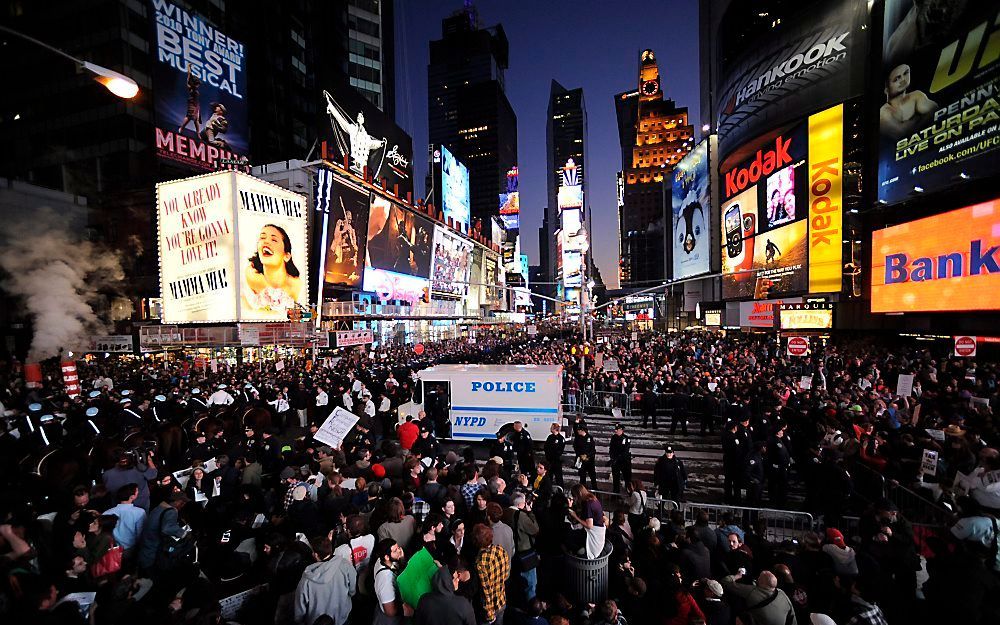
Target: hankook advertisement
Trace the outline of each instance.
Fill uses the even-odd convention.
[[[717,104],[717,128],[720,152],[725,157],[735,148],[763,132],[807,115],[818,109],[842,102],[862,92],[866,46],[864,25],[868,6],[861,0],[828,0],[811,4],[784,23],[778,23],[762,37],[755,40],[736,53],[734,62],[721,68]]]
[[[883,39],[882,77],[885,93],[879,116],[879,200],[890,204],[902,201],[917,193],[942,189],[964,179],[996,174],[1000,145],[1000,6],[995,2],[964,0],[886,0]]]
[[[155,147],[158,157],[203,170],[214,170],[235,165],[246,167],[249,141],[245,50],[242,43],[231,38],[201,17],[165,0],[150,0],[150,11],[154,32],[153,88],[155,111]]]

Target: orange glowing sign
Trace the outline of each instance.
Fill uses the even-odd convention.
[[[1000,310],[1000,200],[995,200],[877,231],[872,234],[872,312]]]

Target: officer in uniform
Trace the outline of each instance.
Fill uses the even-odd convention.
[[[767,459],[768,489],[769,497],[772,507],[780,509],[784,508],[787,502],[788,480],[788,475],[791,464],[791,457],[785,436],[787,424],[781,423],[777,427],[767,446]]]
[[[759,441],[753,444],[753,449],[747,458],[745,469],[745,481],[747,492],[747,506],[759,506],[761,502],[763,492],[765,476],[765,466],[766,443]]]
[[[192,411],[193,416],[208,410],[208,406],[201,394],[201,390],[198,388],[192,388],[191,393],[189,404],[188,404]]]
[[[562,432],[561,426],[557,423],[553,423],[550,427],[550,434],[547,438],[544,444],[544,454],[549,466],[549,470],[555,483],[560,486],[563,486],[562,458],[565,450],[566,440]]]
[[[432,430],[432,425],[429,419],[425,419],[421,421],[419,428],[420,432],[418,437],[411,447],[411,454],[419,454],[423,458],[431,458],[436,460],[441,453],[441,447]]]
[[[642,427],[646,429],[648,420],[651,419],[652,423],[652,429],[657,429],[657,418],[658,398],[652,384],[648,384],[642,395],[641,402],[642,414],[643,418],[642,423]]]
[[[659,497],[674,501],[684,501],[684,491],[686,486],[687,474],[682,461],[676,457],[673,448],[669,444],[664,446],[664,453],[656,462],[653,475],[655,484],[659,491]]]
[[[592,437],[587,431],[586,425],[579,422],[576,426],[576,432],[573,443],[574,452],[577,457],[577,464],[579,471],[579,479],[581,484],[585,484],[586,478],[589,474],[591,481],[591,486],[592,490],[597,490],[596,477],[596,467],[595,463],[596,453],[596,446]]]
[[[510,434],[517,458],[518,466],[521,472],[533,477],[535,473],[535,465],[533,449],[533,441],[530,432],[524,428],[522,422],[516,420],[513,425],[513,430]]]
[[[215,457],[216,450],[214,444],[208,441],[205,432],[199,431],[194,434],[195,443],[190,446],[188,453],[188,462],[200,461],[203,462]]]
[[[626,484],[631,483],[631,461],[630,438],[624,432],[624,427],[619,423],[614,423],[614,433],[610,439],[609,452],[612,475],[613,487],[613,491],[616,493],[620,492],[621,480],[624,479]]]
[[[505,479],[509,478],[513,471],[516,454],[514,446],[509,432],[505,431],[498,434],[497,439],[491,449],[490,453],[491,457],[500,457],[503,461],[503,470]]]
[[[683,435],[687,435],[687,422],[690,400],[689,394],[679,390],[672,396],[672,417],[670,429],[670,434],[675,435],[678,422],[682,427],[682,431]]]
[[[154,397],[154,401],[151,410],[151,414],[155,422],[158,423],[172,422],[172,412],[171,407],[167,400],[166,396],[162,394],[159,394]]]
[[[132,405],[132,398],[129,396],[130,392],[126,390],[121,393],[125,396],[120,400],[121,410],[119,417],[119,429],[123,432],[127,432],[133,429],[138,429],[143,427],[143,417]]]
[[[749,452],[747,444],[739,433],[739,424],[735,421],[729,421],[726,426],[726,430],[722,437],[724,482],[724,497],[726,503],[738,505],[742,502],[741,486],[745,460]]]

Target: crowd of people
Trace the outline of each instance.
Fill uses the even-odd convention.
[[[5,367],[2,394],[6,427],[0,439],[0,560],[4,565],[0,610],[4,622],[199,624],[224,622],[221,599],[246,591],[236,623],[527,623],[533,625],[655,623],[830,623],[941,622],[994,623],[1000,616],[1000,560],[996,517],[1000,510],[1000,457],[993,414],[998,402],[997,367],[913,347],[856,339],[816,346],[810,358],[787,357],[774,336],[709,333],[647,334],[635,340],[609,337],[592,349],[619,364],[617,372],[591,362],[580,375],[577,337],[495,335],[425,344],[419,357],[407,346],[349,352],[333,358],[262,363],[218,362],[199,368],[187,357],[79,361],[82,394],[67,398],[58,367],[48,370],[40,388],[27,388],[16,366]],[[626,486],[620,500],[592,493],[597,446],[572,444],[583,483],[572,483],[559,446],[587,435],[586,415],[571,414],[543,446],[533,444],[522,425],[514,422],[488,449],[447,443],[447,405],[418,385],[415,372],[437,362],[564,364],[566,403],[584,405],[589,394],[619,393],[646,419],[670,417],[672,432],[696,418],[705,436],[721,436],[728,501],[786,507],[788,479],[800,480],[818,524],[795,539],[779,540],[739,509],[715,522],[695,506],[658,519],[644,506],[652,490],[617,468]],[[890,499],[860,499],[863,471],[922,491],[952,517],[938,527],[915,527]],[[312,437],[338,405],[361,417],[342,444],[333,447]],[[591,602],[572,572],[603,557],[610,568],[608,594]],[[912,395],[895,396],[898,375],[914,374]],[[427,411],[400,420],[399,407],[420,400]],[[667,472],[656,491],[678,486],[676,472]],[[618,458],[627,457],[627,437],[618,443]],[[930,467],[923,450],[938,452]]]

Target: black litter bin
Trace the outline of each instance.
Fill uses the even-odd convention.
[[[566,582],[568,592],[573,595],[583,604],[590,603],[596,604],[607,598],[609,581],[609,558],[613,550],[611,543],[606,541],[603,551],[597,559],[588,559],[569,554],[565,555]]]

